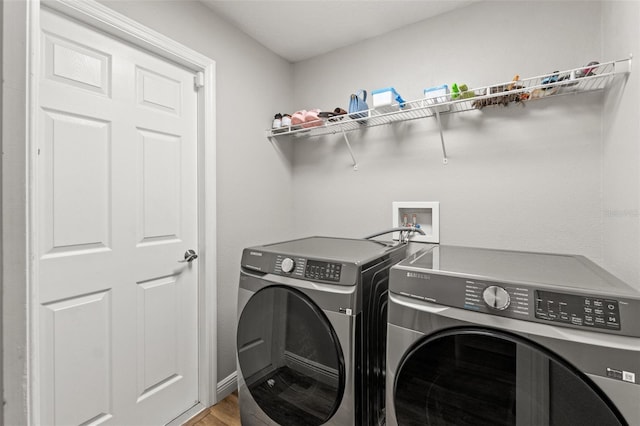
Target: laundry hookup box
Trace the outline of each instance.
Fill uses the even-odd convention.
[[[380,112],[391,112],[410,108],[409,104],[403,99],[393,87],[386,88],[371,91],[372,97],[372,104],[373,108]]]
[[[449,101],[449,89],[448,85],[444,84],[444,85],[432,87],[424,89],[424,95],[423,106],[429,106],[434,111],[442,112],[443,111],[450,111],[450,105],[437,105],[440,103],[444,103]]]

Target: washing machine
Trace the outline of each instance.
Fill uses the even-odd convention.
[[[387,425],[504,425],[531,426],[640,425],[640,293],[584,257],[567,255],[521,252],[450,246],[434,246],[410,256],[392,268],[389,288],[387,363]]]
[[[389,268],[405,257],[406,244],[380,242],[375,240],[322,237],[311,237],[245,249],[242,256],[238,304],[237,351],[240,414],[243,426],[260,425],[301,426],[306,425],[376,425],[384,416],[386,317]]]

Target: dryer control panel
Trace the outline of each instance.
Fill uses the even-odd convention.
[[[356,286],[365,278],[365,272],[379,265],[395,264],[405,257],[408,245],[363,239],[352,239],[328,237],[309,237],[284,242],[247,248],[242,251],[241,268],[245,271],[264,275],[269,274],[288,278],[342,286]]]
[[[277,255],[273,272],[279,275],[290,275],[302,279],[319,280],[333,282],[339,282],[341,278],[342,264],[333,262],[320,261],[298,257],[290,257]]]
[[[304,277],[309,279],[330,281],[339,282],[340,280],[342,264],[338,263],[310,260],[308,260],[306,264]]]
[[[619,309],[619,303],[616,299],[582,296],[561,293],[545,291],[535,291],[535,302],[536,306],[535,313],[536,318],[545,320],[570,324],[578,326],[592,327],[616,330],[620,330],[621,326],[621,321]]]

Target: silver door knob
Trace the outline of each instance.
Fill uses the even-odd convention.
[[[198,256],[194,250],[193,249],[189,249],[185,252],[184,257],[184,259],[177,262],[182,263],[188,262],[189,263],[198,258]]]

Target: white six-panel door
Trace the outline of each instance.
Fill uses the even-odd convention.
[[[163,425],[194,405],[198,399],[198,271],[197,261],[180,263],[186,250],[198,248],[197,187],[197,93],[192,72],[45,9],[41,15],[41,58],[38,175],[38,208],[39,259],[38,266],[40,418],[43,425],[107,424],[120,425]]]

